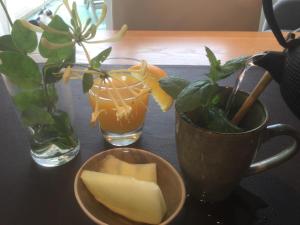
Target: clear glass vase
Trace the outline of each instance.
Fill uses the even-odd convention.
[[[53,167],[65,164],[74,158],[78,154],[80,144],[72,126],[73,116],[72,97],[70,87],[62,82],[50,83],[43,82],[40,86],[32,88],[23,88],[10,82],[10,80],[3,76],[3,80],[12,99],[20,119],[27,133],[31,149],[31,156],[36,163],[42,166],[49,167]]]

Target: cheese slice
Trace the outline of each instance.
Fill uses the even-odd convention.
[[[154,163],[138,164],[134,164],[128,163],[119,159],[112,155],[107,155],[103,160],[100,168],[100,172],[113,174],[120,175],[131,176],[139,180],[149,181],[157,183],[157,179],[156,164]]]
[[[152,224],[159,224],[162,220],[166,212],[166,205],[161,191],[159,187],[156,183],[138,180],[132,177],[104,173],[85,170],[81,173],[81,178],[88,189],[98,201],[113,211],[134,221]]]

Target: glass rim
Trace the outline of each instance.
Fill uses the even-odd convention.
[[[97,90],[103,90],[103,91],[108,90],[117,90],[117,91],[129,89],[134,88],[141,85],[140,90],[146,90],[138,95],[139,96],[150,92],[150,88],[146,87],[147,86],[143,83],[146,77],[147,66],[147,62],[144,60],[139,60],[134,58],[124,57],[114,57],[106,59],[109,60],[124,60],[137,62],[132,65],[137,65],[138,62],[142,65],[140,69],[134,69],[130,72],[129,68],[125,69],[116,69],[108,70],[108,75],[110,70],[112,73],[116,73],[116,74],[120,73],[120,76],[125,73],[142,73],[142,75],[143,79],[139,79],[134,77],[134,76],[129,74],[137,81],[129,85],[125,85],[120,87],[113,87],[103,86],[103,82],[106,82],[99,78],[101,82],[100,84],[94,84],[88,93],[97,99],[108,100],[110,100],[110,98],[101,96],[96,93],[96,91]],[[136,96],[131,96],[133,97],[124,98],[124,100],[128,100],[136,98]],[[105,65],[113,65],[111,64],[102,64]],[[117,79],[112,77],[111,79]],[[127,66],[129,65],[125,64],[123,64]],[[94,87],[96,90],[94,90],[93,91]]]
[[[115,73],[124,73],[129,72],[127,73],[135,72],[137,73],[142,72],[143,74],[143,78],[144,79],[140,80],[138,78],[132,77],[135,78],[137,82],[134,82],[133,84],[121,86],[122,87],[111,87],[103,86],[98,84],[94,84],[92,88],[91,87],[90,92],[94,87],[98,89],[115,89],[120,90],[137,86],[143,83],[146,76],[147,68],[148,63],[144,60],[140,60],[132,58],[109,58],[106,60],[113,59],[118,59],[133,60],[142,64],[141,69],[136,69],[131,71],[127,69],[116,69],[108,70],[108,75],[109,73],[109,71],[113,71]],[[104,63],[103,65],[105,65]],[[99,79],[101,79],[100,77]],[[114,79],[113,77],[112,79]]]
[[[110,64],[106,64],[107,61],[112,60],[122,60],[126,61],[124,60],[131,61],[135,61],[140,63],[141,62],[146,60],[141,60],[136,58],[130,57],[110,57],[106,59],[102,64],[103,65],[112,65]]]

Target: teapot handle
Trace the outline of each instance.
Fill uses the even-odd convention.
[[[289,33],[288,34],[286,38],[285,39],[282,33],[275,17],[273,7],[272,0],[262,0],[263,8],[264,13],[267,21],[274,35],[279,43],[282,47],[287,48],[298,46],[300,46],[300,40],[299,38],[295,38],[296,36],[295,34],[291,32]]]
[[[271,29],[277,40],[282,47],[287,48],[288,46],[287,42],[284,37],[280,29],[274,14],[273,5],[272,0],[262,0],[263,9],[265,16],[266,19]]]

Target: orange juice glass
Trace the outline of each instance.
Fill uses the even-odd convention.
[[[148,106],[149,88],[144,84],[143,79],[146,75],[146,62],[133,59],[121,58],[111,58],[105,61],[111,65],[102,65],[102,68],[109,68],[106,72],[108,76],[107,80],[96,79],[93,86],[89,92],[89,97],[90,103],[93,109],[97,114],[101,131],[105,140],[115,146],[125,146],[136,142],[142,134],[142,130]],[[130,69],[137,64],[141,64],[143,69]]]

